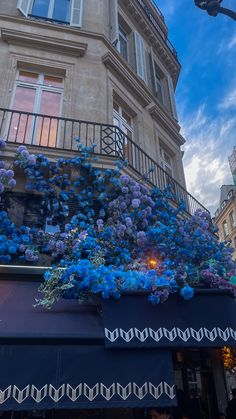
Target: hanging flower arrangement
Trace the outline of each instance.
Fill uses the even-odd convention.
[[[99,170],[94,166],[94,145],[86,148],[78,141],[78,155],[70,159],[60,159],[52,164],[43,154],[32,156],[24,145],[17,149],[14,165],[25,174],[27,180],[25,186],[28,191],[36,192],[42,196],[41,211],[44,218],[50,217],[53,223],[61,226],[61,233],[47,236],[41,229],[27,229],[23,226],[17,229],[11,221],[6,213],[2,213],[0,219],[0,232],[4,246],[0,247],[0,261],[11,262],[14,242],[14,256],[35,262],[39,254],[51,255],[55,263],[44,275],[44,281],[40,287],[43,297],[38,303],[48,308],[60,298],[77,299],[80,303],[95,294],[107,298],[120,298],[125,291],[143,290],[147,292],[149,301],[156,304],[166,301],[171,294],[179,293],[186,301],[192,298],[196,287],[227,288],[236,295],[236,287],[230,279],[235,275],[235,263],[232,259],[232,249],[225,243],[220,243],[215,235],[209,214],[199,210],[192,216],[186,217],[188,202],[184,201],[177,207],[170,203],[174,193],[170,187],[163,192],[157,188],[149,189],[145,180],[137,181],[122,173],[123,166],[118,161],[116,169]],[[37,244],[43,236],[44,246]],[[73,214],[69,209],[73,200]]]

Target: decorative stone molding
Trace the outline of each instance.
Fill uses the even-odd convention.
[[[155,102],[157,103],[153,106],[149,108],[149,112],[152,117],[158,122],[158,124],[164,128],[176,142],[179,145],[183,145],[185,142],[185,140],[179,132],[180,131],[180,127],[178,123],[171,117],[170,116],[158,102]]]
[[[114,73],[117,78],[120,78],[127,88],[129,90],[136,96],[139,101],[144,107],[151,103],[152,99],[147,91],[148,89],[145,88],[144,84],[141,80],[132,69],[131,67],[125,63],[119,54],[119,59],[114,53],[108,52],[102,57],[102,61],[109,70]]]
[[[1,38],[5,41],[10,44],[19,45],[26,45],[26,46],[62,54],[78,57],[80,57],[84,55],[87,49],[88,44],[86,43],[77,42],[59,39],[54,37],[46,37],[41,35],[24,32],[7,29],[1,29]]]

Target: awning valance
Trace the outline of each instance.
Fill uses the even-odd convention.
[[[218,290],[200,290],[196,294],[190,301],[186,301],[176,295],[171,296],[165,303],[158,305],[153,305],[147,301],[147,296],[141,295],[126,295],[116,302],[109,300],[103,302],[103,315],[105,339],[107,347],[128,347],[130,348],[147,347],[221,347],[227,345],[232,346],[236,346],[236,303],[234,298],[226,292]]]
[[[167,351],[147,349],[135,350],[106,349],[102,346],[82,345],[19,345],[3,345],[0,349],[0,410],[24,410],[62,408],[67,409],[92,408],[145,407],[156,405],[165,406],[175,405],[175,394],[171,353]]]

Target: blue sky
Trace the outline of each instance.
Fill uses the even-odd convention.
[[[228,157],[236,143],[236,22],[222,15],[215,18],[209,16],[204,12],[195,7],[193,0],[155,0],[164,15],[169,31],[169,37],[177,50],[182,69],[176,93],[178,112],[182,133],[186,139],[184,163],[187,186],[188,190],[208,208],[213,214],[218,205],[220,188],[221,184],[232,184],[232,178],[228,163]],[[236,10],[236,0],[224,0],[224,6]]]

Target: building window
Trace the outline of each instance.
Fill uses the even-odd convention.
[[[236,222],[235,215],[234,211],[231,211],[229,215],[231,227],[233,229],[235,226],[236,228]]]
[[[224,238],[226,238],[227,237],[229,233],[227,221],[225,220],[222,225],[223,227]]]
[[[41,17],[64,22],[69,23],[70,19],[70,0],[34,0],[32,5],[31,14],[32,16]]]
[[[26,16],[40,18],[69,24],[73,26],[81,27],[82,25],[83,4],[83,0],[18,0],[17,6],[20,11]]]
[[[125,159],[129,159],[127,160],[134,165],[134,153],[132,153],[132,143],[129,142],[129,140],[133,140],[134,136],[133,119],[127,111],[114,100],[113,107],[113,124],[119,128],[124,134],[124,136],[116,135],[114,145],[115,149],[114,150],[116,154]]]
[[[52,117],[60,117],[63,88],[63,78],[57,76],[41,73],[19,70],[17,76],[12,103],[12,109],[23,113],[13,113],[9,129],[9,141],[20,143],[54,147],[56,146],[57,137],[59,129],[59,123],[57,119]]]
[[[121,26],[119,26],[119,36],[118,38],[117,49],[126,61],[128,61],[128,34],[123,30]]]
[[[161,165],[162,167],[165,171],[169,175],[173,177],[173,160],[169,153],[167,152],[163,149],[161,149]]]
[[[162,105],[164,104],[163,87],[163,83],[164,77],[162,76],[160,71],[156,63],[154,63],[154,76],[155,90],[155,94],[158,100]]]
[[[153,82],[153,87],[154,93],[160,103],[165,106],[165,107],[175,120],[178,120],[175,98],[175,93],[174,88],[173,81],[170,75],[162,71],[159,66],[157,58],[154,52],[153,48],[151,48],[150,55],[151,66],[151,70]]]

